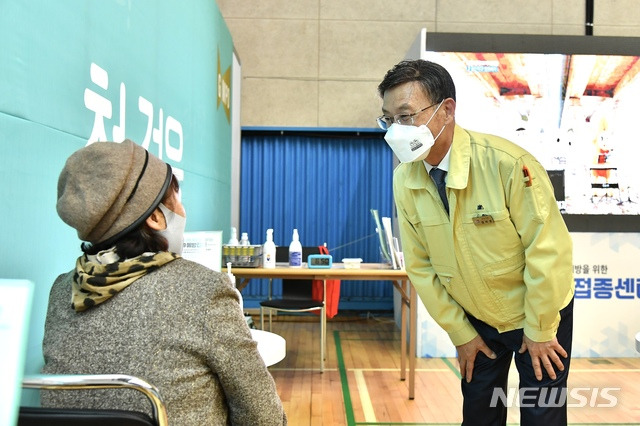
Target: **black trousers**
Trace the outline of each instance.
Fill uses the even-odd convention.
[[[518,354],[523,338],[523,329],[500,333],[496,329],[477,319],[468,315],[470,321],[484,341],[497,355],[496,359],[492,360],[480,352],[476,357],[471,383],[462,380],[461,388],[464,400],[463,405],[463,426],[497,426],[506,424],[508,405],[520,406],[521,426],[567,426],[567,380],[570,366],[573,320],[573,299],[568,306],[560,311],[561,318],[556,338],[569,355],[567,359],[560,357],[564,365],[564,371],[560,371],[554,366],[557,378],[553,381],[542,366],[543,377],[540,382],[535,377],[529,352]],[[514,356],[520,379],[519,390],[507,390],[509,367]]]

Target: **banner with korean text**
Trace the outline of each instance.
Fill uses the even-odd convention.
[[[37,373],[42,365],[42,335],[49,290],[57,275],[71,270],[81,250],[75,231],[61,221],[56,214],[56,189],[58,176],[69,154],[90,143],[131,139],[171,165],[180,182],[182,201],[187,211],[187,231],[229,230],[231,225],[231,86],[234,49],[230,32],[214,0],[139,0],[133,1],[111,0],[1,0],[0,5],[0,177],[5,208],[0,209],[0,278],[28,279],[35,284],[26,366],[27,373]]]
[[[640,233],[572,233],[574,248],[574,274],[575,290],[573,355],[577,357],[635,357],[640,356],[635,349],[634,336],[640,329]]]

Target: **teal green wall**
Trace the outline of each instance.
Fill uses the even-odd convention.
[[[0,210],[0,278],[28,279],[35,283],[25,373],[36,373],[42,366],[41,344],[49,289],[56,276],[71,269],[80,251],[75,231],[61,221],[55,212],[57,178],[67,156],[86,145],[94,129],[95,113],[84,103],[91,91],[111,102],[111,118],[104,118],[106,140],[113,140],[123,136],[142,144],[149,128],[162,129],[157,138],[150,137],[149,150],[183,172],[182,200],[187,210],[187,230],[230,230],[231,135],[226,98],[219,99],[219,82],[230,82],[233,48],[231,37],[214,0],[55,0],[0,0],[0,182],[3,206]],[[90,73],[92,62],[108,74],[108,85],[104,89],[93,81]],[[139,107],[140,96],[153,105],[152,124]],[[114,133],[114,126],[121,126],[124,115],[124,134]]]

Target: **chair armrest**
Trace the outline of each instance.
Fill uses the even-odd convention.
[[[159,426],[168,426],[168,421],[166,408],[162,399],[159,391],[156,387],[141,379],[133,376],[118,374],[103,374],[99,375],[32,375],[23,377],[22,388],[45,389],[50,390],[97,389],[120,388],[127,388],[136,390],[142,393],[148,398],[151,403],[153,415]]]

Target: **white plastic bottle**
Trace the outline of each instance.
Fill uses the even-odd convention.
[[[231,271],[232,263],[228,261],[227,266],[227,274],[235,290],[239,297],[239,303],[241,311],[243,311],[243,299],[242,295],[237,288],[235,275],[233,275]]]
[[[243,232],[241,236],[240,245],[246,246],[250,245],[250,243],[247,232]]]
[[[263,246],[263,253],[262,251],[263,259],[263,268],[276,268],[276,248],[275,244],[273,240],[273,229],[268,229],[266,232],[266,240]]]
[[[234,288],[236,287],[236,279],[235,275],[233,275],[231,271],[232,265],[232,263],[231,262],[227,262],[226,267],[227,265],[227,274]]]
[[[237,231],[236,227],[231,227],[231,237],[228,243],[228,245],[233,246],[235,246],[239,244],[239,242],[237,236]]]
[[[294,228],[293,233],[292,240],[289,247],[289,266],[291,267],[300,268],[302,265],[302,247],[299,238],[298,230]]]

